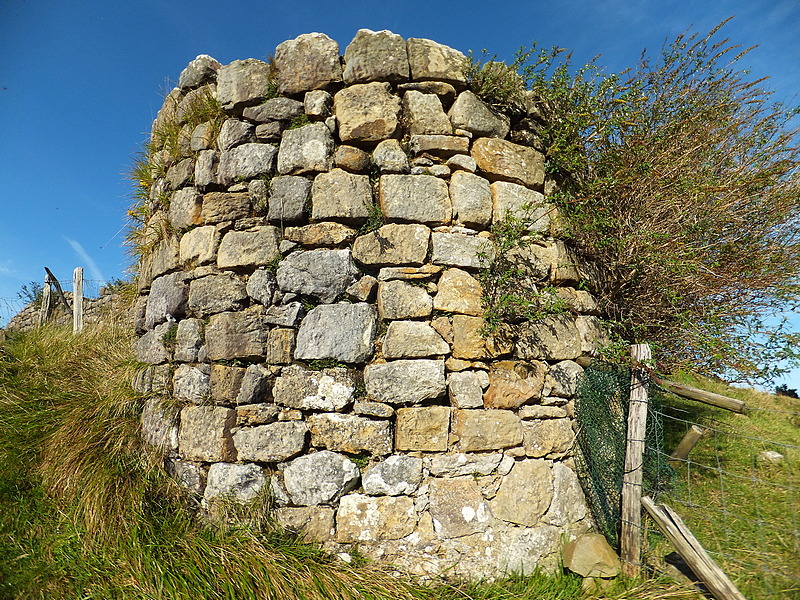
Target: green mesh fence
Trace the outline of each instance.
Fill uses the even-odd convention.
[[[576,399],[576,417],[578,424],[576,462],[578,475],[597,525],[613,547],[619,549],[621,497],[626,447],[627,421],[631,376],[630,368],[604,364],[594,364],[586,369],[578,388]],[[674,474],[663,451],[663,426],[659,415],[660,395],[651,394],[647,419],[643,479],[644,494],[656,495],[672,483]]]

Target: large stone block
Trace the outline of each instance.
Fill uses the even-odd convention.
[[[449,112],[449,117],[453,128],[467,130],[476,137],[483,137],[504,138],[508,135],[510,128],[510,120],[507,116],[493,110],[481,100],[471,91],[465,89],[456,99]]]
[[[456,233],[432,232],[432,252],[431,261],[435,264],[474,269],[487,268],[495,258],[494,244],[487,238],[471,235],[467,235]]]
[[[188,306],[194,315],[201,318],[209,315],[227,311],[236,311],[242,309],[246,304],[248,297],[246,290],[246,284],[230,273],[213,275],[192,281],[189,286],[189,295]]]
[[[276,378],[273,390],[274,399],[277,404],[291,408],[305,410],[340,411],[349,405],[353,400],[353,396],[356,386],[356,382],[351,371],[341,367],[328,368],[318,371],[305,368],[299,365],[290,365],[282,370],[281,376]]]
[[[551,367],[545,380],[546,389],[546,395],[570,398],[576,394],[578,385],[585,369],[573,361],[562,361]]]
[[[584,577],[596,577],[611,578],[617,576],[621,570],[621,562],[602,534],[593,533],[591,534],[584,534],[566,545],[563,550],[563,562],[565,567]]]
[[[430,469],[431,475],[437,477],[480,476],[487,476],[495,472],[503,459],[503,453],[473,454],[458,453],[456,454],[435,455],[431,457]]]
[[[167,322],[157,326],[140,337],[134,344],[133,348],[136,359],[140,362],[151,364],[159,364],[167,362],[171,357],[171,353],[165,343],[165,336],[170,336],[170,329],[175,325]]]
[[[230,185],[235,182],[252,179],[261,175],[269,174],[275,172],[275,161],[278,151],[273,145],[253,142],[244,144],[220,153],[217,175],[218,182],[222,185]]]
[[[532,573],[538,569],[547,572],[560,572],[561,567],[559,553],[562,546],[563,530],[549,525],[542,525],[530,528],[524,528],[512,527],[507,530],[507,535],[501,540],[496,562],[496,569],[505,573]]]
[[[382,141],[378,144],[373,152],[372,161],[381,173],[386,173],[405,174],[410,172],[410,167],[408,157],[397,139],[388,139]]]
[[[314,180],[312,190],[312,219],[318,221],[328,219],[350,222],[364,222],[369,215],[369,208],[372,204],[372,189],[367,175],[353,174],[338,168],[326,173],[320,173]]]
[[[302,540],[307,543],[323,543],[331,540],[335,532],[334,519],[335,512],[332,508],[316,507],[284,507],[276,509],[273,514],[277,523],[289,532],[299,535]]]
[[[198,357],[198,353],[203,343],[203,320],[190,318],[181,320],[178,324],[175,338],[174,359],[177,362],[196,362]]]
[[[411,319],[428,317],[432,314],[433,300],[424,288],[398,280],[379,282],[377,301],[378,312],[381,319],[395,320],[400,319]]]
[[[173,394],[176,399],[192,402],[197,404],[208,401],[211,395],[210,380],[208,373],[201,369],[187,364],[180,364],[176,370],[173,377]]]
[[[526,456],[538,458],[553,455],[562,456],[570,450],[574,442],[575,437],[570,419],[556,419],[523,421],[523,440]]]
[[[153,280],[147,302],[145,314],[145,327],[151,329],[157,325],[168,320],[173,321],[181,319],[185,313],[189,289],[185,282],[185,275],[179,272],[159,277]]]
[[[487,528],[492,518],[491,513],[474,479],[470,476],[445,479],[431,479],[430,484],[430,512],[433,519],[434,530],[440,536],[446,538],[456,538],[483,531]]]
[[[482,298],[483,291],[480,283],[467,272],[456,268],[451,268],[442,273],[438,283],[438,289],[434,299],[434,310],[477,316],[483,315]]]
[[[435,329],[426,323],[417,321],[392,321],[389,325],[385,337],[383,347],[383,354],[386,359],[407,358],[422,358],[450,354],[450,346]]]
[[[226,221],[231,221],[241,219],[250,216],[251,205],[249,195],[244,193],[210,192],[203,196],[203,203],[201,214],[202,221],[206,224],[214,224]]]
[[[542,189],[544,182],[544,155],[532,148],[512,143],[505,140],[485,137],[477,139],[472,146],[471,155],[475,160],[480,170],[490,178],[518,183],[536,189]]]
[[[178,442],[179,452],[183,459],[211,462],[228,461],[235,460],[236,454],[230,429],[236,425],[236,414],[234,410],[217,406],[186,406],[181,412]]]
[[[447,224],[452,216],[452,207],[449,195],[447,183],[436,177],[428,175],[384,175],[380,177],[379,190],[380,204],[384,215],[388,220],[412,221],[430,224]]]
[[[366,470],[362,477],[362,485],[365,493],[369,495],[387,495],[392,496],[413,494],[419,487],[422,481],[423,473],[423,462],[421,458],[402,455],[392,455]]]
[[[531,527],[539,523],[541,518],[550,506],[553,496],[553,479],[551,470],[548,462],[543,460],[523,460],[516,463],[510,473],[504,477],[497,494],[490,504],[493,514],[498,518],[520,525]]]
[[[369,395],[376,400],[392,404],[416,404],[428,399],[437,398],[445,394],[444,360],[437,360],[418,359],[420,360],[398,360],[380,364],[367,365],[364,372],[364,379],[366,388]]]
[[[486,408],[507,409],[516,409],[524,404],[538,401],[541,397],[547,368],[546,364],[540,362],[526,363],[520,363],[512,361],[501,361],[493,364],[489,374],[490,385],[485,395],[485,404]]]
[[[408,38],[407,43],[407,50],[412,80],[419,81],[438,81],[448,83],[460,88],[465,87],[467,80],[465,71],[466,59],[464,54],[454,49],[428,39],[416,38]]]
[[[269,99],[257,106],[246,108],[243,112],[243,116],[247,119],[261,123],[276,121],[289,121],[295,117],[302,115],[304,111],[304,106],[303,102],[284,97],[277,97]]]
[[[289,495],[294,503],[301,506],[309,506],[321,504],[329,504],[337,500],[344,494],[358,486],[360,475],[358,467],[351,461],[343,455],[327,450],[323,450],[315,453],[299,457],[286,464],[284,471],[284,484]]]
[[[483,371],[462,371],[449,373],[447,380],[449,397],[452,406],[459,408],[479,408],[483,407],[483,390],[489,385],[489,376]]]
[[[254,126],[250,123],[236,119],[226,119],[220,128],[217,140],[217,145],[221,151],[228,150],[243,143],[250,142],[255,142]]]
[[[141,418],[142,438],[147,444],[157,447],[166,453],[175,452],[178,448],[178,411],[176,407],[167,404],[156,398],[148,398],[144,403]]]
[[[314,447],[321,447],[334,451],[356,454],[367,452],[373,455],[382,456],[392,453],[392,432],[390,423],[386,421],[377,421],[358,416],[335,413],[312,414],[307,421],[312,437],[311,442]]]
[[[217,85],[216,98],[221,107],[226,110],[240,110],[247,106],[258,104],[266,97],[269,88],[270,68],[267,63],[255,59],[235,60],[228,65],[221,67],[217,73]]]
[[[264,355],[264,346],[267,334],[263,326],[264,307],[256,306],[240,312],[229,312],[212,315],[206,328],[207,351],[209,360],[257,359]]]
[[[358,237],[353,244],[353,257],[362,264],[372,266],[397,265],[423,265],[427,257],[430,235],[430,229],[424,225],[412,224],[407,225],[389,224],[383,226],[377,230]]]
[[[278,249],[279,232],[277,228],[270,226],[262,226],[246,231],[230,231],[222,238],[217,255],[217,266],[221,269],[254,268],[267,265],[280,256]]]
[[[373,305],[362,303],[350,304],[344,303],[332,305],[320,305],[311,310],[302,322],[296,340],[295,358],[299,360],[310,360],[330,358],[347,363],[363,364],[372,356],[377,314]]]
[[[453,218],[455,222],[469,227],[486,228],[492,220],[492,196],[489,182],[484,178],[466,171],[455,171],[451,177],[449,191],[453,207]]]
[[[588,515],[587,503],[577,476],[573,470],[561,462],[554,462],[552,466],[553,484],[553,499],[549,508],[542,520],[551,525],[562,527],[568,527],[584,519]]]
[[[194,188],[183,188],[173,193],[169,206],[168,214],[171,226],[179,230],[187,228],[201,223],[200,215],[202,204],[202,195]]]
[[[234,404],[240,392],[242,383],[246,370],[244,367],[237,367],[220,364],[212,364],[211,369],[210,382],[212,395],[214,402],[218,404]]]
[[[261,492],[266,488],[267,480],[260,466],[253,464],[235,464],[220,462],[212,465],[209,470],[207,484],[204,494],[205,504],[219,497],[242,503],[246,503],[256,499]]]
[[[204,54],[200,54],[184,68],[179,77],[178,84],[181,89],[186,89],[193,88],[212,81],[216,81],[218,71],[222,66],[219,62],[209,55]]]
[[[274,62],[277,72],[277,80],[280,92],[287,95],[293,95],[310,90],[331,88],[342,81],[342,71],[339,56],[339,44],[322,33],[303,34],[292,40],[284,41],[276,47]]]
[[[608,341],[607,335],[598,319],[592,316],[576,316],[565,314],[552,314],[536,322],[524,323],[517,328],[516,354],[519,358],[557,361],[572,360],[584,354],[591,354]]]
[[[287,421],[267,424],[254,427],[244,427],[238,430],[233,436],[233,441],[237,451],[237,459],[242,461],[267,462],[271,463],[284,461],[294,457],[302,452],[308,435],[308,426],[300,421]]]
[[[300,251],[293,253],[280,262],[277,271],[277,281],[280,288],[283,292],[301,294],[315,297],[322,303],[331,303],[344,292],[347,287],[354,283],[359,272],[352,260],[349,249],[339,250],[317,249],[318,250]]]
[[[309,247],[330,246],[340,246],[346,242],[350,242],[356,237],[356,230],[340,223],[325,221],[326,222],[314,223],[300,227],[288,227],[284,229],[284,239]]]
[[[524,221],[528,230],[534,232],[546,233],[550,230],[551,216],[555,206],[546,204],[544,196],[539,192],[530,189],[518,184],[499,181],[491,184],[493,219],[496,224],[510,217]]]
[[[284,132],[278,153],[277,170],[281,175],[320,172],[329,171],[333,165],[334,140],[329,128],[323,123],[314,123],[294,129]]]
[[[347,47],[344,54],[345,65],[343,74],[344,80],[347,85],[377,81],[387,81],[391,83],[401,83],[408,80],[410,72],[405,40],[400,36],[386,30],[376,32],[368,29],[360,29]]]
[[[337,543],[355,543],[376,542],[384,540],[398,540],[414,532],[417,520],[413,497],[374,497],[358,494],[350,494],[341,498],[336,518],[338,527],[336,537]]]
[[[440,99],[434,94],[426,94],[413,90],[408,90],[403,96],[402,104],[403,112],[403,119],[409,135],[450,135],[453,131],[453,127],[443,109]]]
[[[397,410],[397,416],[395,440],[395,450],[400,451],[413,451],[442,452],[447,451],[451,408],[444,406],[430,406],[428,407],[419,407],[401,408]]]
[[[180,262],[187,265],[199,266],[214,262],[216,258],[216,250],[219,243],[219,237],[216,226],[211,225],[196,228],[189,231],[182,236],[180,242]]]
[[[268,220],[283,223],[292,223],[303,219],[306,203],[309,198],[312,184],[306,177],[285,175],[273,177],[270,186]]]
[[[339,138],[343,143],[352,142],[377,142],[385,139],[400,136],[400,100],[393,94],[389,83],[373,82],[362,84],[356,84],[339,91],[334,97],[334,111],[338,125]]]
[[[458,443],[458,448],[463,452],[494,450],[518,446],[522,444],[523,438],[523,429],[521,419],[511,411],[505,410],[464,410],[458,409],[453,412],[451,438]]]

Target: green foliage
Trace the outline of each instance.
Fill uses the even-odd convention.
[[[533,51],[520,51],[513,62],[509,64],[496,60],[496,55],[490,56],[485,48],[477,59],[471,51],[467,55],[464,68],[469,88],[478,96],[488,104],[498,109],[519,109],[525,105],[525,95],[526,91],[525,82],[519,71],[528,60]]]
[[[311,124],[311,120],[309,118],[304,112],[300,114],[295,116],[291,119],[289,124],[288,129],[294,129],[302,127],[306,125]]]
[[[31,304],[38,308],[41,304],[43,292],[43,284],[36,281],[32,281],[27,284],[23,284],[19,291],[16,293],[18,298],[27,304]]]
[[[367,204],[367,209],[368,213],[367,220],[362,224],[358,230],[358,235],[362,235],[377,230],[385,224],[385,219],[380,205],[376,202]]]
[[[178,327],[177,323],[171,323],[167,329],[162,336],[161,341],[164,346],[168,349],[174,350],[176,344]]]

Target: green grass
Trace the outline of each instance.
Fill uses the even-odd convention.
[[[689,461],[678,466],[679,484],[661,499],[676,510],[703,545],[748,598],[800,598],[800,400],[727,386],[720,382],[684,375],[679,380],[690,385],[743,400],[749,410],[742,415],[672,396],[666,397],[665,441],[667,453],[671,452],[688,428],[687,422],[695,422],[711,430],[710,436],[700,441],[689,456]],[[763,450],[774,450],[785,456],[782,463],[773,465],[758,458]]]

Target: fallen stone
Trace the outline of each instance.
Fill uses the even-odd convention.
[[[232,436],[237,452],[237,459],[242,461],[267,462],[271,463],[284,461],[294,457],[302,452],[308,435],[309,428],[305,423],[298,421],[278,422],[252,427],[244,427],[240,429]]]
[[[437,398],[445,394],[446,389],[444,375],[444,360],[400,360],[379,364],[373,364],[367,365],[364,371],[365,386],[370,397],[378,401],[393,404],[415,404],[427,399]]]
[[[358,494],[350,494],[341,498],[336,517],[338,527],[336,537],[337,543],[359,543],[401,539],[411,534],[416,526],[417,518],[413,499],[408,497],[374,497]]]
[[[401,408],[397,410],[397,417],[395,437],[395,450],[400,451],[442,452],[447,451],[451,408],[444,406]]]
[[[277,271],[277,281],[281,291],[312,296],[316,298],[323,303],[331,303],[344,292],[348,286],[354,283],[359,272],[352,260],[349,250],[335,250],[319,249],[314,250],[294,252],[279,263]]]
[[[312,188],[312,219],[318,221],[329,219],[355,223],[365,222],[369,215],[369,208],[372,204],[372,190],[368,176],[355,174],[336,168],[327,173],[322,173],[315,177]]]
[[[356,488],[359,482],[360,474],[357,466],[343,455],[326,450],[295,458],[284,467],[284,484],[289,495],[294,503],[301,506],[310,506],[331,503],[337,500],[344,494]]]
[[[430,229],[424,225],[414,224],[403,225],[399,224],[387,224],[376,230],[356,238],[352,246],[353,258],[361,264],[372,266],[393,265],[420,265],[424,263],[427,257],[430,234]]]
[[[358,416],[335,413],[324,413],[309,416],[307,422],[312,435],[311,442],[312,446],[325,448],[329,450],[343,452],[350,454],[358,454],[365,452],[378,456],[383,456],[392,453],[392,437],[391,424],[387,421],[377,421]]]
[[[311,310],[301,323],[296,342],[295,358],[299,360],[311,360],[329,358],[352,364],[363,364],[372,357],[377,315],[374,306],[362,303],[350,304],[345,303],[332,305],[320,305]]]
[[[584,577],[601,577],[608,578],[615,577],[621,572],[621,563],[619,558],[607,542],[602,534],[588,533],[581,536],[565,545],[562,554],[564,566],[574,572]]]
[[[376,142],[400,135],[400,100],[392,94],[390,83],[374,82],[362,84],[356,84],[339,91],[334,97],[334,112],[337,120],[339,137],[342,142]]]
[[[335,86],[342,81],[342,74],[338,43],[324,34],[315,32],[301,35],[294,39],[285,41],[278,45],[275,52],[274,64],[277,71],[277,81],[280,93],[289,96],[316,89],[328,89]]]
[[[386,359],[405,358],[422,358],[450,354],[450,346],[429,324],[417,321],[392,321],[388,326],[383,345],[383,354]]]

